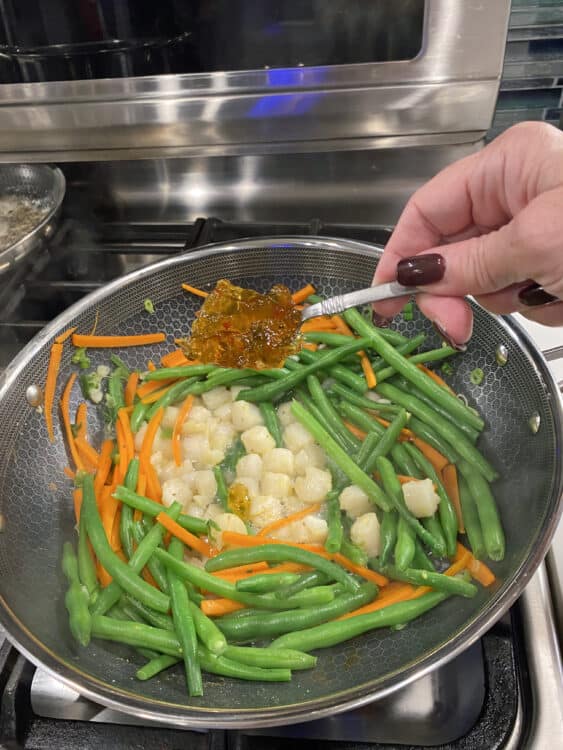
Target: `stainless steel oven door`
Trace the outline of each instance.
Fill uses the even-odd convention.
[[[480,3],[463,0],[424,0],[421,28],[414,23],[404,32],[399,50],[377,53],[391,38],[384,27],[370,26],[366,36],[380,34],[383,41],[370,47],[360,24],[350,26],[346,43],[338,54],[328,48],[329,31],[316,30],[322,52],[309,58],[277,51],[269,67],[264,24],[257,37],[262,46],[262,56],[244,58],[247,65],[265,64],[258,70],[214,69],[213,59],[207,61],[204,72],[0,84],[0,160],[86,160],[142,157],[356,149],[394,143],[397,139],[458,140],[477,140],[491,124],[502,66],[510,0]],[[392,6],[397,17],[415,6],[416,0],[397,0]],[[297,45],[300,24],[283,31],[299,53],[308,47]],[[348,16],[344,10],[331,27],[346,26]],[[311,1],[305,5],[317,8],[334,5]],[[226,57],[221,64],[233,68],[233,60]],[[289,67],[276,67],[294,61]],[[388,31],[395,25],[388,21]]]

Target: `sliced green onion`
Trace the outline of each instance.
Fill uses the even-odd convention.
[[[145,311],[151,314],[155,314],[155,309],[154,304],[151,299],[146,298],[143,303]]]
[[[470,376],[470,380],[472,384],[477,385],[481,385],[483,381],[485,376],[484,371],[480,368],[476,368],[471,371]]]
[[[447,376],[453,374],[454,370],[453,366],[448,362],[444,362],[441,366],[440,368],[443,374]]]
[[[403,319],[408,322],[413,320],[414,316],[414,303],[410,300],[405,306],[402,311]]]

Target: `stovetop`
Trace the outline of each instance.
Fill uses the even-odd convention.
[[[251,732],[220,731],[198,732],[168,728],[95,705],[33,665],[0,635],[0,748],[94,748],[101,744],[109,748],[234,748],[244,750],[299,748],[332,748],[336,750],[434,747],[443,750],[462,750],[529,747],[540,748],[563,747],[563,677],[547,576],[543,565],[515,606],[478,643],[446,665],[387,698],[354,711],[303,724]],[[271,235],[315,235],[340,237],[385,244],[391,231],[386,227],[326,224],[316,219],[307,224],[237,224],[202,218],[189,225],[103,224],[95,232],[67,218],[43,253],[2,281],[4,293],[0,302],[0,370],[46,323],[85,294],[116,277],[174,253],[187,252],[208,243]]]

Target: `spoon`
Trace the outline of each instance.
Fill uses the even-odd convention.
[[[355,291],[341,295],[337,295],[303,309],[301,315],[302,322],[322,315],[335,315],[350,308],[397,297],[414,295],[421,291],[416,287],[408,287],[395,282],[391,282]]]

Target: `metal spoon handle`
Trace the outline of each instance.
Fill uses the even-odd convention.
[[[404,296],[410,296],[419,292],[418,287],[407,287],[402,285],[397,282],[391,282],[329,298],[319,303],[314,304],[306,308],[302,312],[302,321],[324,315],[334,315],[350,308],[384,300]]]

